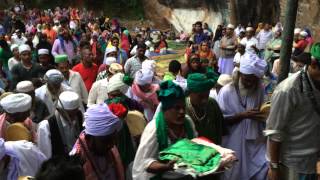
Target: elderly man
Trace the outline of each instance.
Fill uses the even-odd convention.
[[[122,122],[111,112],[106,104],[100,104],[98,105],[93,105],[88,108],[85,114],[85,129],[83,133],[81,133],[73,149],[70,153],[70,155],[78,155],[84,161],[83,168],[85,173],[86,179],[97,179],[120,180],[124,180],[124,171],[122,163],[120,158],[119,153],[115,145],[116,134],[120,130],[122,126]]]
[[[59,99],[58,106],[53,116],[52,116],[47,120],[42,121],[39,125],[38,130],[38,137],[37,141],[39,149],[45,154],[48,158],[56,156],[63,156],[67,155],[71,151],[74,144],[82,129],[83,117],[82,113],[79,109],[80,106],[79,101],[79,97],[77,93],[69,91],[60,93]]]
[[[78,72],[81,76],[84,82],[88,92],[89,92],[92,86],[96,79],[98,73],[98,69],[97,65],[93,63],[93,55],[91,51],[90,47],[86,46],[87,47],[83,47],[81,51],[81,56],[82,60],[81,63],[80,63],[72,68],[73,71]]]
[[[117,63],[112,63],[109,68],[108,71],[109,76],[105,78],[95,82],[92,87],[89,93],[88,101],[88,105],[97,104],[103,103],[106,99],[108,99],[107,89],[108,87],[108,83],[110,79],[115,74],[124,72],[123,71],[123,69],[121,65]]]
[[[206,74],[195,73],[188,76],[187,83],[187,88],[189,92],[189,96],[186,99],[186,110],[187,114],[191,117],[194,123],[199,136],[203,136],[208,138],[216,144],[221,144],[223,127],[223,115],[219,106],[215,99],[209,98],[209,94],[212,87],[216,84],[218,78],[219,77],[215,74],[211,72]]]
[[[31,49],[29,46],[24,44],[24,45],[19,46],[19,51],[21,62],[13,67],[11,71],[12,75],[12,89],[14,89],[15,88],[17,83],[24,80],[29,80],[33,82],[37,82],[43,75],[42,73],[42,69],[40,65],[31,61],[32,60]]]
[[[137,54],[129,59],[127,61],[124,66],[124,70],[126,74],[131,75],[129,76],[133,78],[135,77],[135,73],[139,70],[142,69],[142,63],[148,58],[145,56],[146,46],[144,43],[140,43],[142,44],[138,44],[137,49]]]
[[[269,117],[268,117],[265,134],[268,136],[268,153],[270,162],[269,173],[269,180],[316,179],[316,166],[319,155],[320,145],[319,125],[320,113],[319,105],[320,99],[320,43],[315,43],[310,50],[313,57],[310,65],[305,66],[302,70],[292,75],[281,83],[278,86],[274,92],[271,100],[272,104]]]
[[[220,56],[218,64],[219,68],[219,72],[222,74],[227,74],[231,75],[234,68],[233,60],[236,52],[235,52],[237,45],[237,38],[234,34],[234,27],[231,23],[227,26],[226,33],[223,37],[220,42]]]
[[[21,93],[16,93],[18,94],[11,94],[7,96],[0,101],[0,104],[3,109],[5,113],[0,116],[0,138],[5,138],[6,136],[6,131],[8,126],[13,123],[19,122],[23,122],[25,127],[30,131],[34,131],[32,121],[28,118],[30,114],[31,105],[32,99],[29,95]]]
[[[48,109],[46,105],[42,100],[35,96],[35,89],[31,81],[22,81],[18,83],[16,87],[16,92],[20,93],[24,93],[30,95],[32,98],[32,104],[30,114],[30,118],[34,123],[38,123],[40,122],[49,116],[49,112]]]
[[[68,86],[62,83],[64,79],[64,77],[60,71],[53,69],[54,70],[49,70],[45,75],[46,84],[40,87],[35,90],[35,95],[40,99],[45,102],[51,115],[55,112],[58,99],[59,95],[64,91],[72,91],[72,89]]]
[[[76,92],[78,94],[82,103],[86,105],[88,102],[88,92],[84,83],[82,79],[80,74],[77,72],[70,70],[70,65],[68,61],[68,56],[64,54],[60,55],[55,56],[55,62],[57,65],[58,70],[63,74],[64,78],[64,79],[63,83],[71,87],[75,93]]]
[[[246,37],[245,37],[239,42],[242,44],[246,45],[246,47],[245,51],[248,53],[258,53],[259,51],[257,47],[258,43],[258,41],[254,36],[255,33],[253,28],[251,27],[247,27],[246,30]]]
[[[265,126],[264,119],[264,114],[258,110],[263,103],[264,91],[262,85],[262,78],[264,75],[267,65],[265,61],[260,59],[256,54],[246,53],[240,63],[240,69],[235,76],[233,82],[223,87],[220,91],[218,97],[218,102],[223,112],[225,119],[225,123],[228,125],[229,135],[224,138],[222,145],[235,151],[239,162],[231,170],[224,173],[224,178],[227,180],[242,180],[257,179],[262,180],[266,179],[268,166],[265,158],[266,148],[266,144],[263,138],[262,132]]]
[[[159,85],[153,83],[154,72],[150,70],[140,70],[135,74],[135,79],[133,84],[126,94],[127,96],[128,97],[133,99],[137,101],[143,106],[144,110],[144,114],[148,121],[151,121],[153,117],[159,103],[158,98],[156,93],[159,89]]]
[[[0,137],[0,179],[7,180],[15,180],[19,178],[17,177],[24,176],[35,176],[42,163],[48,158],[38,149],[36,145],[30,142],[24,140],[3,142],[5,141]]]

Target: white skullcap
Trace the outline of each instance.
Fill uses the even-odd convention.
[[[229,25],[228,23],[227,28],[232,29],[236,28],[233,26],[235,25],[230,24]]]
[[[135,82],[139,85],[143,86],[144,85],[151,84],[153,80],[154,74],[154,72],[149,70],[140,70],[136,72],[135,77]]]
[[[0,104],[6,113],[11,113],[25,112],[31,109],[32,101],[32,100],[31,96],[23,93],[18,93],[16,94],[11,94],[5,97],[0,101]]]
[[[110,66],[112,63],[116,63],[116,58],[114,57],[106,57],[105,64]]]
[[[117,52],[117,48],[113,46],[109,47],[107,47],[106,50],[105,54],[107,55],[112,52]]]
[[[241,73],[249,75],[252,74],[259,78],[263,77],[267,67],[267,64],[265,60],[261,59],[254,53],[245,53],[241,59],[240,62],[240,71]]]
[[[246,30],[247,31],[253,31],[255,30],[251,27],[247,27]]]
[[[294,30],[294,34],[300,34],[301,30],[300,28],[295,28]]]
[[[302,31],[298,34],[303,37],[307,37],[308,35],[309,34],[305,31]]]
[[[118,73],[114,75],[110,78],[110,79],[108,83],[107,89],[107,93],[108,93],[118,90],[123,93],[125,94],[126,93],[128,89],[128,85],[127,85],[123,82],[124,74],[122,73]]]
[[[19,82],[16,86],[16,91],[20,93],[27,93],[33,91],[34,91],[34,86],[32,82],[30,81],[23,81]]]
[[[221,74],[218,79],[217,83],[222,86],[224,86],[230,83],[231,81],[232,83],[232,76],[228,74]]]
[[[38,55],[49,55],[49,50],[47,49],[39,49],[38,51]]]
[[[63,74],[59,71],[55,69],[50,69],[52,70],[48,70],[45,75],[45,79],[49,82],[57,84],[61,83],[64,79],[64,78]]]
[[[20,47],[16,44],[14,44],[10,46],[10,49],[12,53],[14,49]]]
[[[74,110],[79,108],[80,106],[79,99],[79,95],[77,93],[70,91],[63,91],[59,96],[59,98],[58,107],[67,110]]]
[[[19,46],[19,53],[21,53],[25,51],[30,51],[31,53],[31,49],[30,46],[26,44],[23,44]]]
[[[156,62],[153,60],[146,60],[142,62],[142,69],[145,70],[149,70],[153,72],[155,72],[156,68]]]
[[[146,41],[145,44],[147,47],[151,48],[152,46],[152,42],[150,41]]]

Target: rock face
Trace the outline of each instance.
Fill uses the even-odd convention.
[[[169,28],[171,23],[177,31],[183,30],[189,32],[191,31],[191,26],[194,22],[199,21],[207,22],[213,29],[220,23],[231,23],[236,24],[241,23],[246,25],[249,21],[254,25],[260,22],[268,22],[274,24],[279,21],[284,22],[284,18],[286,5],[286,0],[142,0],[144,5],[145,13],[146,17],[154,21],[154,24],[160,24],[162,28],[166,26]],[[300,0],[296,23],[298,27],[309,27],[312,31],[315,38],[320,38],[320,0]]]

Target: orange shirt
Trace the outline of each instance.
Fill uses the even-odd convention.
[[[53,29],[47,30],[49,29],[46,29],[42,32],[47,35],[48,41],[52,44],[53,44],[57,36],[56,30],[55,32]]]

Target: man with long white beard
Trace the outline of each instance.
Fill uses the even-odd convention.
[[[260,112],[259,109],[263,102],[263,98],[264,90],[262,84],[262,78],[264,75],[267,65],[265,61],[259,58],[256,54],[250,53],[246,53],[240,62],[240,67],[239,72],[236,72],[233,82],[223,87],[219,93],[217,100],[224,115],[225,119],[225,123],[228,127],[229,135],[224,137],[222,142],[222,146],[234,150],[239,161],[231,170],[224,173],[224,180],[248,180],[255,179],[262,180],[266,179],[268,167],[266,157],[265,159],[266,147],[266,142],[263,137],[262,131],[263,132],[265,125],[263,113]]]

